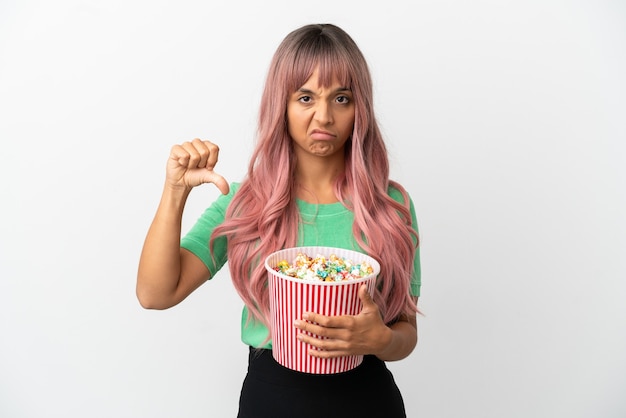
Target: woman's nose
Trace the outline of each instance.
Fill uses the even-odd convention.
[[[330,104],[324,101],[319,101],[315,109],[315,119],[319,122],[323,124],[327,124],[332,123],[333,119],[332,113],[332,109]]]

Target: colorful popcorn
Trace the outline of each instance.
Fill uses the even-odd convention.
[[[299,252],[291,264],[286,260],[280,260],[274,268],[275,271],[286,275],[292,277],[310,281],[340,281],[358,279],[372,274],[374,270],[368,262],[354,263],[349,259],[338,257],[332,253],[328,258],[319,254],[314,258]]]

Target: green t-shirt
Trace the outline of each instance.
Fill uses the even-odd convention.
[[[352,230],[354,214],[340,203],[326,204],[311,204],[301,200],[296,200],[302,220],[297,246],[325,246],[343,248],[363,252],[354,238]],[[213,278],[227,260],[226,237],[221,237],[216,240],[214,247],[214,262],[210,252],[208,243],[213,229],[224,221],[226,209],[239,187],[239,183],[233,183],[228,195],[222,195],[204,212],[191,229],[181,240],[181,246],[194,254],[204,262]],[[241,338],[244,343],[254,347],[271,348],[271,341],[265,343],[270,331],[261,323],[252,319],[248,320],[248,309],[244,306],[241,319]],[[421,277],[419,247],[415,254],[413,274],[411,281],[411,295],[420,296]],[[397,189],[389,188],[389,195],[397,201],[402,201],[402,195]],[[417,231],[417,222],[412,200],[409,206],[413,223]]]

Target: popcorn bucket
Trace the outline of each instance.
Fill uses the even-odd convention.
[[[353,369],[362,363],[363,355],[347,356],[325,359],[308,356],[307,351],[314,348],[296,339],[300,331],[292,325],[295,319],[301,320],[303,312],[312,312],[330,316],[347,315],[357,315],[362,309],[362,303],[359,298],[358,290],[364,283],[372,295],[380,268],[378,261],[362,253],[334,247],[294,247],[274,252],[265,259],[265,266],[268,272],[268,285],[270,296],[270,319],[273,357],[279,364],[296,371],[318,374],[327,374],[344,372]],[[372,274],[356,279],[329,282],[318,280],[306,280],[285,275],[274,269],[280,261],[285,260],[291,265],[299,252],[314,258],[320,254],[327,258],[332,254],[357,264],[366,261],[374,270]]]

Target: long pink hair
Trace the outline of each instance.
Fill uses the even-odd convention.
[[[300,216],[295,199],[295,179],[296,158],[287,127],[286,112],[288,98],[310,78],[315,69],[319,68],[319,83],[327,88],[334,78],[352,90],[355,106],[355,119],[352,137],[346,144],[344,173],[335,180],[334,191],[339,200],[354,213],[353,235],[363,251],[379,261],[381,268],[374,298],[386,323],[394,322],[400,315],[416,313],[417,309],[409,293],[414,258],[418,242],[416,230],[412,224],[407,193],[399,184],[389,179],[389,165],[386,148],[375,119],[371,76],[364,56],[349,35],[333,24],[306,25],[290,33],[279,46],[271,62],[260,106],[257,140],[247,172],[226,213],[225,222],[213,231],[211,247],[216,236],[227,236],[229,266],[234,285],[253,317],[269,326],[269,299],[264,259],[272,252],[296,245]],[[404,203],[397,202],[387,194],[390,185],[402,193]]]

